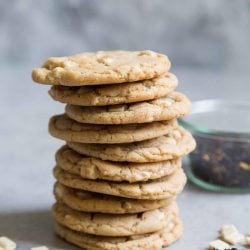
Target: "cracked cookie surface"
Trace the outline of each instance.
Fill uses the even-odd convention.
[[[92,235],[78,232],[69,229],[59,224],[56,224],[56,233],[61,237],[67,241],[87,250],[150,250],[160,250],[164,247],[168,246],[176,241],[182,236],[183,230],[181,222],[177,215],[174,213],[171,222],[162,230],[155,233],[147,234],[143,234],[134,236],[120,237],[109,237]]]
[[[190,133],[181,127],[179,126],[174,128],[167,134],[163,136],[156,138],[144,141],[131,143],[119,144],[88,144],[68,142],[67,145],[74,150],[81,154],[102,159],[103,160],[115,161],[122,162],[133,162],[137,163],[156,162],[178,158],[183,156],[191,152],[195,147],[195,141]]]
[[[77,86],[92,85],[121,83],[126,82],[131,82],[158,77],[168,71],[170,67],[170,62],[167,56],[151,51],[99,51],[94,53],[86,53],[78,54],[66,57],[51,57],[44,63],[42,67],[33,69],[32,73],[32,77],[35,82],[54,85]]]
[[[65,145],[57,151],[56,156],[56,161],[59,166],[67,172],[81,176],[82,178],[95,180],[98,179],[114,181],[118,182],[122,181],[126,181],[131,183],[136,182],[146,181],[156,179],[172,174],[176,171],[181,168],[181,158],[159,162],[145,163],[114,162],[109,161],[105,161],[97,158],[85,156],[74,151]]]
[[[113,125],[107,125],[80,123],[73,120],[66,115],[62,114],[51,117],[49,124],[49,131],[51,135],[57,138],[71,142],[90,143],[125,143],[145,140],[161,136],[168,133],[178,123],[174,120],[154,122],[150,123],[135,124]]]
[[[74,120],[82,123],[101,124],[125,124],[146,123],[156,121],[161,121],[174,119],[185,115],[189,112],[191,108],[191,104],[187,97],[181,93],[175,92],[171,92],[168,96],[154,100],[148,101],[129,104],[114,105],[108,106],[91,107],[87,107],[71,105],[67,105],[65,110],[67,115]]]
[[[155,99],[160,98],[165,96],[174,90],[178,86],[178,81],[175,75],[169,72],[168,72],[163,75],[159,77],[147,80],[140,81],[136,82],[124,83],[112,85],[92,86],[71,87],[63,86],[52,86],[49,93],[53,99],[60,102],[74,105],[85,106],[101,106],[127,103],[143,101]]]
[[[144,200],[132,199],[114,196],[101,194],[70,188],[63,185],[57,182],[54,187],[54,194],[57,201],[62,202],[71,208],[78,211],[98,213],[122,214],[137,213],[159,208],[168,205],[176,198],[157,200]]]
[[[140,213],[132,214],[105,214],[91,213],[81,212],[73,210],[62,203],[55,203],[52,210],[55,220],[59,223],[73,230],[85,233],[104,236],[128,236],[155,232],[163,229],[167,224],[171,222],[171,215],[174,213],[178,213],[178,209],[177,204],[174,202],[170,204],[161,208],[156,209]]]
[[[54,176],[58,182],[66,186],[77,189],[93,192],[106,194],[116,196],[129,198],[136,199],[149,200],[153,200],[166,199],[175,197],[182,191],[184,186],[186,182],[186,177],[182,169],[180,169],[171,175],[155,180],[147,182],[136,183],[120,182],[115,182],[96,180],[83,179],[80,176],[68,173],[58,166],[54,167]]]

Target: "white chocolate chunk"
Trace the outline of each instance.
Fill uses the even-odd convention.
[[[216,250],[214,249],[219,250],[224,250],[230,247],[230,245],[225,242],[221,240],[217,239],[218,240],[211,241],[209,244],[209,249],[212,250]]]
[[[126,106],[124,105],[116,105],[118,106],[109,107],[109,112],[118,112],[125,111]]]
[[[225,241],[229,243],[234,245],[239,243],[243,241],[244,240],[244,236],[238,232],[238,231],[234,225],[225,225],[221,228],[220,235],[221,233],[221,238]]]
[[[34,247],[30,249],[32,250],[50,250],[45,246],[40,246],[38,247]]]
[[[12,250],[16,249],[16,243],[8,238],[3,236],[4,237],[0,237],[0,247],[4,250]]]
[[[245,238],[245,244],[248,246],[250,246],[250,234],[248,235],[246,235]]]

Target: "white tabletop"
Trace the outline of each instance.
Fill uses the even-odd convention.
[[[63,105],[52,101],[47,94],[48,87],[31,83],[30,76],[31,67],[25,66],[16,68],[12,66],[14,68],[4,67],[0,69],[1,78],[0,91],[0,113],[1,117],[0,134],[0,169],[1,173],[0,188],[0,236],[6,236],[16,241],[20,250],[25,250],[38,245],[45,245],[52,249],[76,249],[54,236],[53,230],[53,222],[51,217],[50,208],[53,203],[52,188],[54,180],[51,172],[54,165],[54,153],[62,142],[49,136],[47,130],[49,116],[63,111]],[[221,194],[204,191],[189,183],[178,199],[182,219],[184,223],[185,233],[181,240],[169,248],[173,250],[188,249],[196,250],[206,248],[209,242],[217,237],[218,231],[223,224],[234,223],[243,233],[250,232],[250,194]],[[187,94],[192,100],[217,97],[247,100],[249,91],[249,76],[226,73],[225,74],[200,71],[180,70],[175,70],[180,80],[180,90]]]

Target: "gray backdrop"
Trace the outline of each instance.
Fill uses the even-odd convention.
[[[250,0],[190,0],[186,1],[176,0],[81,0],[30,0],[8,1],[0,0],[0,29],[1,33],[0,46],[1,62],[17,63],[21,64],[26,63],[40,64],[42,60],[49,56],[65,55],[78,52],[85,51],[112,49],[129,49],[133,50],[150,49],[167,53],[172,60],[175,66],[193,67],[217,69],[246,70],[250,68],[250,54],[249,50],[250,38]]]

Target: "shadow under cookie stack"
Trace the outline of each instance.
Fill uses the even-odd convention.
[[[49,123],[49,131],[52,136],[66,141],[65,145],[56,152],[56,166],[53,171],[56,181],[54,188],[56,202],[53,207],[53,213],[56,223],[56,233],[67,241],[84,249],[133,250],[160,249],[169,245],[180,238],[182,234],[182,226],[178,214],[178,207],[175,200],[177,196],[182,190],[186,182],[186,178],[181,166],[181,158],[191,152],[195,146],[195,142],[191,135],[177,124],[177,118],[188,113],[191,105],[189,100],[182,94],[174,91],[178,83],[176,76],[169,72],[170,64],[167,56],[150,51],[131,52],[127,51],[102,51],[94,53],[85,53],[67,57],[49,58],[41,68],[35,68],[32,74],[33,80],[40,83],[53,85],[49,92],[53,99],[66,104],[65,114],[53,116]]]

